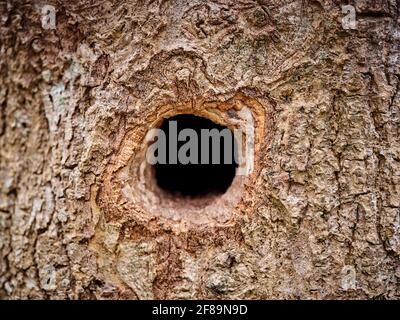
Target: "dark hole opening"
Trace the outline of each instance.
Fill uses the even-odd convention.
[[[217,124],[208,119],[192,115],[182,114],[164,120],[160,128],[166,134],[166,164],[158,163],[154,165],[155,177],[157,183],[159,187],[168,193],[181,196],[198,197],[203,197],[210,194],[224,194],[231,184],[235,176],[237,165],[235,158],[236,149],[234,136],[232,131],[226,127]],[[192,162],[183,165],[179,154],[180,148],[190,141],[193,142],[191,137],[186,136],[185,141],[178,141],[179,134],[185,129],[191,129],[196,132],[197,140],[197,148],[191,150],[197,150],[197,164]],[[217,139],[214,140],[208,136],[202,135],[202,129],[210,130],[215,129],[219,131],[207,131],[217,133],[219,144],[214,144]],[[218,148],[220,161],[213,161],[213,155],[218,156]],[[202,144],[202,139],[208,140],[208,147]],[[173,147],[173,141],[176,141],[176,148]],[[174,154],[177,161],[174,164]],[[175,123],[177,130],[173,129]],[[185,155],[193,153],[188,151]],[[206,151],[208,148],[208,155]]]

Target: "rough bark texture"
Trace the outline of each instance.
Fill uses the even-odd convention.
[[[342,2],[333,0],[149,1],[0,1],[0,298],[104,298],[108,299],[137,298],[381,298],[398,299],[400,295],[400,109],[399,77],[400,2],[396,0],[349,1],[357,11],[357,29],[345,30],[342,25]],[[174,217],[142,204],[139,189],[132,187],[127,191],[132,167],[142,151],[144,134],[165,115],[182,112],[201,114],[230,124],[225,109],[234,119],[243,106],[251,110],[256,130],[255,170],[235,192],[240,200],[226,210],[224,218],[213,217],[215,206],[203,211],[197,222],[182,215]],[[56,30],[44,30],[41,24],[41,7],[46,3],[57,9]]]

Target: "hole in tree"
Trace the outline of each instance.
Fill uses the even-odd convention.
[[[164,120],[160,128],[165,134],[166,139],[157,141],[158,146],[164,142],[166,153],[166,163],[157,163],[153,165],[155,177],[158,187],[169,193],[177,196],[196,197],[202,197],[210,195],[216,195],[225,193],[231,184],[235,176],[237,165],[235,159],[235,140],[232,131],[228,128],[215,123],[209,119],[192,115],[182,114]],[[186,150],[185,155],[190,155],[191,160],[197,159],[197,163],[190,162],[183,165],[180,155],[181,149],[190,141],[191,145],[196,145],[195,149]],[[192,129],[196,133],[197,139],[197,146],[191,136],[179,141],[177,137],[181,138],[180,133],[185,129]],[[205,130],[209,133],[218,133],[218,138],[212,138],[208,134],[204,134]],[[176,148],[173,145],[175,140]],[[208,146],[205,141],[208,140]],[[219,143],[215,144],[218,139]]]

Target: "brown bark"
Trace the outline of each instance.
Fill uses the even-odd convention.
[[[0,1],[0,298],[105,298],[109,299],[136,298],[379,298],[398,299],[400,295],[400,113],[399,77],[400,4],[398,0],[358,0],[350,3],[356,8],[357,29],[345,29],[342,24],[342,2],[334,0],[208,1],[46,1]],[[151,202],[146,192],[140,189],[137,167],[143,152],[145,132],[164,116],[181,112],[197,114],[228,124],[235,120],[227,115],[249,109],[254,120],[256,149],[254,172],[240,181],[224,203],[192,211],[175,202],[168,208]],[[43,29],[41,9],[46,3],[56,8],[56,29]]]

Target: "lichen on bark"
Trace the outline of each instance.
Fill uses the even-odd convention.
[[[348,2],[356,9],[356,29],[344,29],[342,7],[347,1],[325,0],[301,0],[127,1],[27,1],[0,2],[0,298],[59,299],[246,298],[326,299],[371,298],[399,299],[400,291],[400,98],[399,90],[400,4],[398,0],[360,0]],[[143,137],[164,110],[190,110],[199,114],[234,103],[246,105],[252,110],[257,130],[255,171],[244,183],[243,193],[226,223],[201,225],[164,219],[136,206],[130,207],[118,186],[117,174],[143,142]],[[42,28],[43,5],[53,6],[56,11],[56,29]]]

